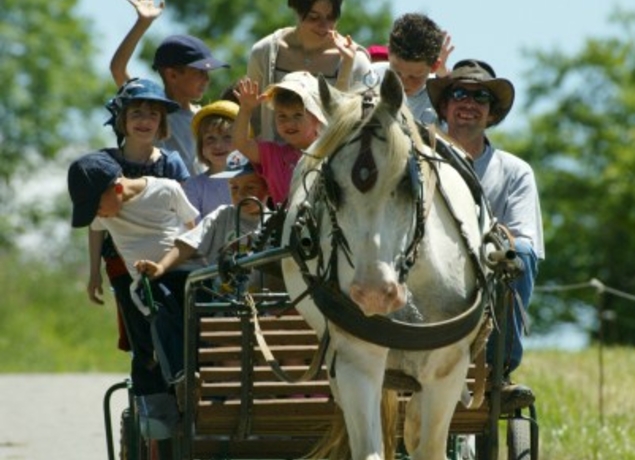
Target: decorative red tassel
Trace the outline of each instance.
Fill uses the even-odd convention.
[[[116,182],[114,186],[116,194],[122,194],[123,192],[123,184],[122,184],[118,182],[117,184]]]

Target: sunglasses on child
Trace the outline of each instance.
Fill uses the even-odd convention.
[[[490,104],[495,101],[495,97],[489,90],[485,89],[481,89],[469,90],[465,88],[461,87],[455,87],[448,91],[448,98],[457,101],[463,101],[469,97],[479,104]]]

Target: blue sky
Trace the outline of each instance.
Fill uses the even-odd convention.
[[[586,0],[582,2],[571,2],[563,0],[534,0],[530,2],[523,2],[504,0],[481,0],[477,2],[462,0],[446,0],[423,2],[412,0],[397,0],[392,2],[395,17],[408,12],[422,12],[428,15],[452,35],[456,50],[450,57],[450,64],[464,58],[477,58],[489,62],[500,76],[510,79],[517,88],[517,102],[523,102],[523,73],[530,71],[529,62],[523,58],[522,51],[526,49],[552,50],[559,49],[570,54],[580,49],[586,38],[610,34],[609,14],[618,6],[625,8],[629,5],[633,9],[632,0]],[[102,43],[97,61],[107,71],[108,62],[117,45],[135,20],[135,12],[127,0],[109,0],[103,3],[92,0],[79,0],[80,12],[95,21],[96,32]],[[167,22],[159,20],[153,27],[152,32],[160,36],[176,32]],[[505,123],[509,125],[517,123],[522,115],[518,110],[513,110]],[[279,1],[281,9],[287,6],[285,0],[266,0]],[[347,10],[344,2],[344,14],[353,14]]]

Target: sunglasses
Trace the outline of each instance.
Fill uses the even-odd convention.
[[[485,89],[468,90],[468,89],[461,87],[453,87],[448,93],[448,98],[457,101],[461,101],[466,99],[469,97],[479,104],[485,105],[486,104],[490,104],[495,101],[495,97],[489,90]]]

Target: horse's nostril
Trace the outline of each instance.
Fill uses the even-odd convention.
[[[359,285],[355,283],[351,285],[349,293],[352,300],[358,304],[362,304],[363,303],[364,293],[364,289],[360,286]]]
[[[385,292],[386,297],[390,298],[394,298],[398,293],[398,287],[396,283],[392,282],[388,283],[387,283],[386,287]]]
[[[389,281],[383,282],[362,284],[364,283],[355,283],[351,284],[349,291],[350,298],[367,314],[386,314],[403,306],[402,291],[398,283]]]

